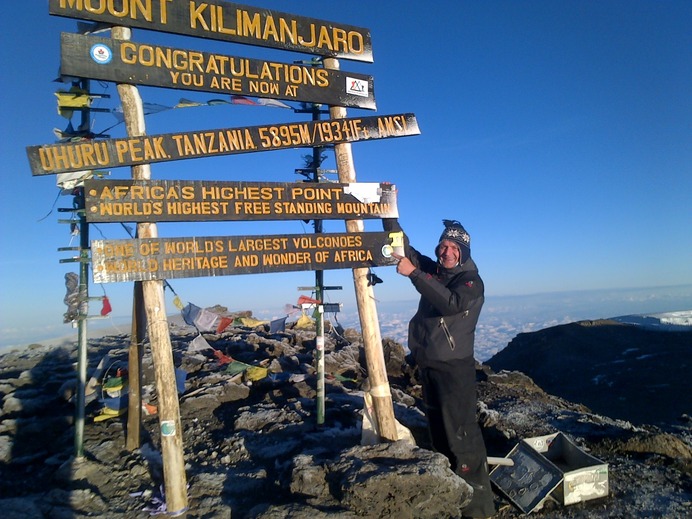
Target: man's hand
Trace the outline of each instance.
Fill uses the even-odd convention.
[[[407,277],[411,275],[416,268],[412,263],[407,257],[403,256],[393,253],[392,256],[398,260],[399,260],[396,268],[397,272],[402,275]]]

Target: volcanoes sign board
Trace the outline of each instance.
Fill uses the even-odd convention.
[[[391,265],[397,262],[391,254],[401,238],[399,233],[338,233],[307,235],[277,235],[192,237],[182,238],[154,238],[134,240],[95,240],[91,242],[94,283],[119,282],[243,274],[314,270],[323,270]]]

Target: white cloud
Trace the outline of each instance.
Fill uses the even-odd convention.
[[[579,320],[608,318],[629,315],[649,315],[692,310],[692,285],[678,287],[573,292],[538,294],[523,296],[488,296],[477,325],[475,350],[477,359],[485,361],[504,348],[517,335]],[[418,307],[418,300],[378,302],[377,308],[382,338],[389,337],[406,346],[408,323]],[[8,347],[44,341],[71,333],[68,324],[59,329],[53,327],[37,328],[31,332],[24,330],[6,328],[0,345],[0,351]],[[110,319],[90,324],[90,330],[97,334],[106,324],[119,333],[130,333],[125,318]],[[345,306],[344,311],[337,315],[338,322],[345,327],[360,328],[356,307]],[[256,309],[253,313],[260,319],[277,318],[274,311]],[[76,341],[76,329],[74,335]]]
[[[646,314],[667,313],[692,309],[692,286],[620,290],[591,291],[539,294],[524,296],[488,296],[476,329],[475,357],[482,361],[487,360],[505,347],[516,335],[581,320],[609,318],[633,314]],[[406,345],[408,320],[415,314],[417,301],[379,303],[378,308],[382,336],[392,338]],[[357,315],[354,320],[348,326],[357,322]]]

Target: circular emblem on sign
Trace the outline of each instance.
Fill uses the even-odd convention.
[[[383,256],[387,258],[391,257],[394,250],[392,246],[388,244],[387,244],[383,246],[381,251]]]
[[[176,430],[174,421],[170,420],[166,421],[162,421],[160,425],[161,431],[162,436],[171,436],[175,435],[175,430]]]
[[[107,45],[100,43],[93,45],[90,50],[90,54],[93,60],[98,64],[105,64],[109,63],[112,59],[112,51]]]

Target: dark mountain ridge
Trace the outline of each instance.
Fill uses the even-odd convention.
[[[506,370],[521,371],[530,377],[545,391],[574,402],[582,403],[595,412],[641,424],[674,425],[692,412],[692,393],[689,382],[692,366],[692,332],[656,330],[635,325],[623,324],[614,320],[589,320],[562,325],[517,335],[508,346],[485,363],[495,371]]]

